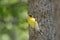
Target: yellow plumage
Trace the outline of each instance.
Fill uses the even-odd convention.
[[[32,28],[36,28],[34,27],[35,23],[35,19],[31,17],[28,16],[27,19],[28,22],[31,27]]]
[[[31,28],[37,30],[35,31],[39,31],[39,27],[37,21],[35,21],[35,18],[29,16],[28,15],[27,20]]]
[[[38,25],[38,22],[35,20],[36,19],[31,16],[33,15],[29,15],[27,18],[28,23],[32,29],[35,29],[35,31],[39,32],[41,35],[40,31],[41,31]]]

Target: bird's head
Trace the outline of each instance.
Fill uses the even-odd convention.
[[[33,17],[33,15],[29,15],[29,17]]]

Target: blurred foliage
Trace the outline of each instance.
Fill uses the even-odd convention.
[[[29,39],[28,30],[28,23],[26,22],[27,12],[27,0],[0,0],[0,40],[28,40]]]

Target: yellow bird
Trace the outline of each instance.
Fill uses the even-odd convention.
[[[35,29],[35,31],[40,31],[38,24],[38,23],[32,15],[29,15],[27,18],[28,23],[32,29]]]

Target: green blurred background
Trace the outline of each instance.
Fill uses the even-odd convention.
[[[29,36],[28,27],[28,23],[26,22],[27,12],[28,12],[27,9],[28,9],[27,4],[27,0],[0,0],[0,40],[29,40]]]

